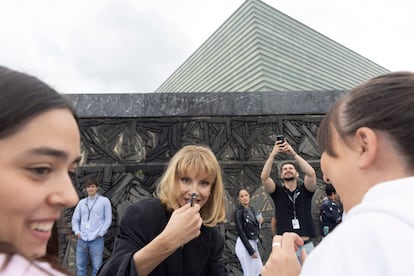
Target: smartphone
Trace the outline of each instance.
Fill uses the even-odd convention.
[[[276,135],[276,143],[283,143],[285,140],[284,135]]]

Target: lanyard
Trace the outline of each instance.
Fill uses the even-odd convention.
[[[289,190],[285,190],[289,198],[293,205],[293,209],[294,219],[296,219],[296,200],[300,194],[300,191],[296,188],[294,192],[293,193],[293,199],[292,197],[288,191]]]
[[[88,210],[88,223],[89,221],[91,212],[99,196],[100,195],[97,195],[90,209],[89,207],[89,203],[88,205],[89,200],[89,196],[87,199],[86,205]]]

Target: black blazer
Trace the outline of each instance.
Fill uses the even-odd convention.
[[[131,205],[127,208],[120,224],[119,234],[116,238],[112,254],[105,262],[99,271],[97,275],[137,275],[135,266],[132,257],[135,252],[142,248],[155,238],[165,227],[171,215],[164,207],[158,199],[150,198]],[[224,265],[222,261],[222,257],[224,248],[224,239],[216,227],[208,227],[202,226],[200,236],[179,248],[171,255],[154,269],[149,275],[181,275],[185,276],[208,275],[224,275]]]

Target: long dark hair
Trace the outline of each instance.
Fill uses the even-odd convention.
[[[69,99],[62,95],[46,84],[35,77],[0,66],[0,139],[11,135],[19,130],[28,121],[37,115],[52,109],[61,108],[70,110],[78,123],[78,119],[76,113]]]

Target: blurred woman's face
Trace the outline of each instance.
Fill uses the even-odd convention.
[[[63,208],[72,207],[77,203],[78,197],[69,175],[74,172],[80,157],[80,136],[77,124],[72,114],[67,109],[53,109],[35,117],[16,133],[0,140],[0,240],[10,243],[16,247],[19,252],[29,258],[35,258],[45,255],[48,240],[51,235],[52,226],[59,217]]]
[[[240,190],[238,197],[238,199],[241,205],[246,206],[244,207],[248,207],[250,202],[250,197],[249,193],[246,190],[242,189],[244,190]]]
[[[347,143],[344,142],[335,129],[332,129],[332,147],[336,155],[335,157],[324,151],[321,156],[321,169],[323,173],[325,182],[326,181],[333,184],[338,194],[341,195],[341,199],[347,209],[351,208],[349,201],[358,193],[362,186],[359,172],[358,165],[358,151],[352,148],[352,139]]]

